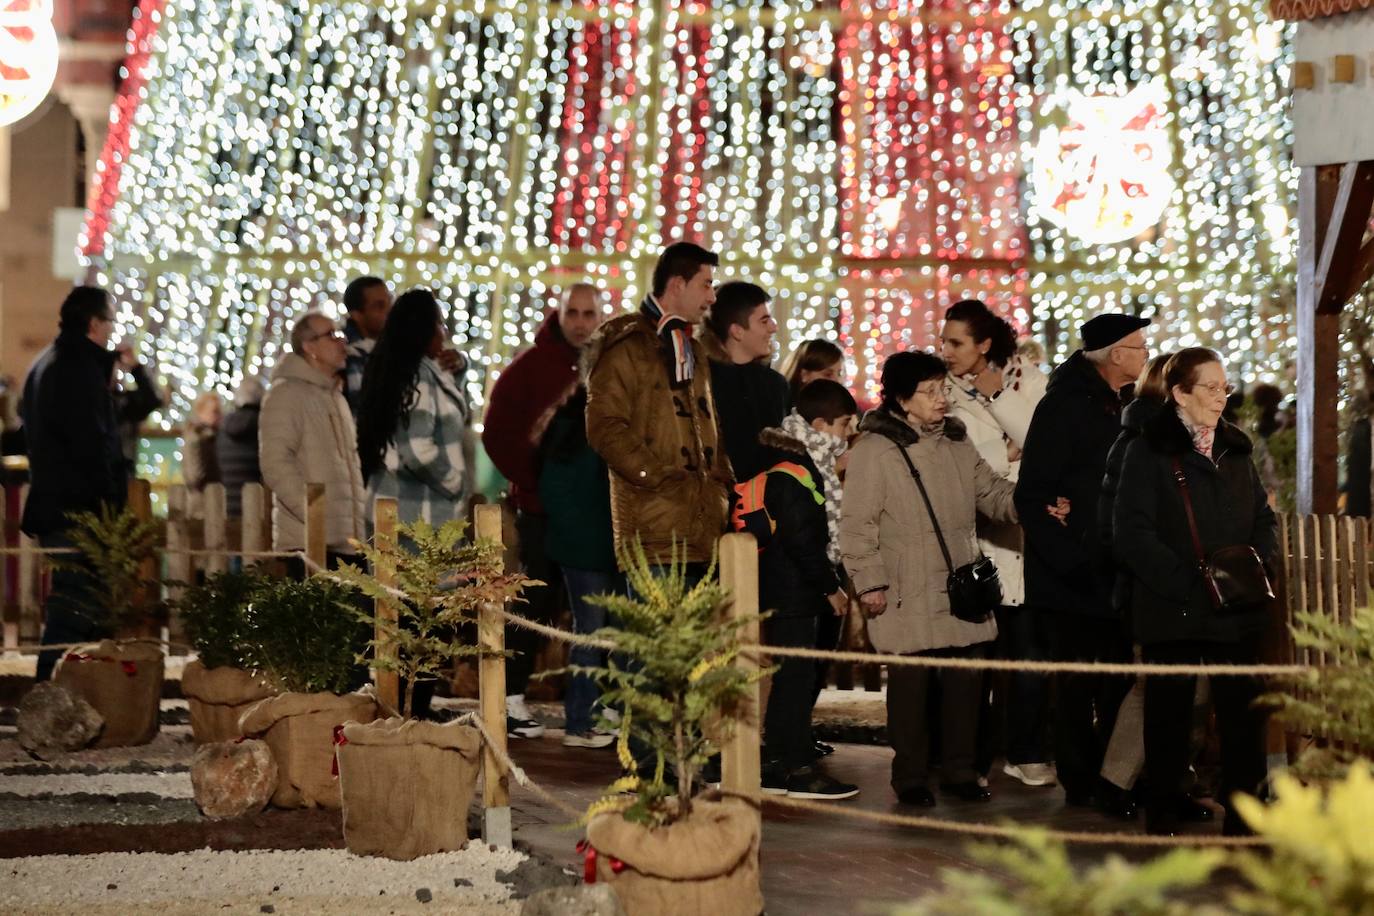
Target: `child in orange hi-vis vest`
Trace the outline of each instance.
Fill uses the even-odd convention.
[[[837,532],[841,490],[836,463],[845,450],[857,409],[853,397],[841,384],[825,379],[812,381],[799,391],[794,409],[779,428],[764,429],[759,438],[773,458],[768,470],[735,486],[738,497],[732,517],[734,530],[753,532],[760,543],[760,600],[770,615],[763,623],[765,641],[770,645],[809,648],[816,645],[818,621],[823,614],[844,615],[847,605],[839,562]],[[807,799],[844,799],[856,795],[859,788],[833,779],[818,766],[811,721],[817,665],[810,659],[782,658],[774,676],[765,717],[763,792]]]

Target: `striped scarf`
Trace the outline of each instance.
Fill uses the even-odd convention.
[[[848,448],[847,440],[815,430],[795,409],[783,419],[782,429],[803,444],[821,475],[828,531],[827,556],[832,564],[840,563],[840,552],[838,530],[840,515],[842,490],[836,467],[837,460]]]
[[[1180,407],[1178,414],[1186,429],[1190,433],[1195,451],[1204,457],[1213,460],[1213,450],[1216,427],[1195,427]]]
[[[693,328],[689,322],[677,316],[665,314],[651,295],[645,297],[640,306],[640,312],[654,322],[658,334],[668,347],[672,357],[672,364],[669,371],[669,383],[676,388],[688,384],[693,380],[695,369],[695,356],[691,345]]]

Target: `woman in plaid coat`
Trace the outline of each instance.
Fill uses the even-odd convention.
[[[465,518],[472,477],[463,447],[470,411],[457,379],[437,362],[447,336],[439,304],[429,290],[414,289],[397,298],[364,373],[358,416],[358,443],[363,475],[368,485],[369,501],[378,496],[396,497],[401,522],[424,519],[437,526],[453,518]]]

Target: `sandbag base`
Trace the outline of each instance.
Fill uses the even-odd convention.
[[[348,722],[370,723],[378,714],[375,698],[367,691],[342,696],[326,693],[315,694],[285,693],[258,701],[246,710],[238,723],[241,734],[249,736],[261,736],[271,750],[279,771],[278,784],[270,803],[280,808],[319,807],[338,809],[342,806],[338,783],[334,770],[334,728]]]
[[[367,724],[346,724],[336,750],[343,807],[343,828],[346,847],[356,854],[407,860],[435,853],[461,850],[467,841],[468,810],[475,793],[480,759],[480,733],[472,727],[456,723],[442,724],[390,718]]]
[[[190,725],[196,744],[209,744],[235,740],[240,737],[239,720],[247,709],[261,699],[275,695],[278,691],[262,678],[255,677],[252,673],[231,667],[206,668],[198,659],[185,664],[182,676],[182,692],[187,701]]]
[[[52,681],[82,698],[94,708],[104,720],[104,727],[91,746],[97,748],[135,746],[148,743],[158,734],[160,727],[159,712],[164,676],[164,659],[160,645],[153,643],[103,640],[97,644],[79,647],[61,658],[54,671]]]
[[[629,916],[759,916],[764,906],[759,881],[759,853],[760,831],[758,813],[742,803],[695,801],[691,817],[657,829],[625,821],[617,812],[594,817],[587,827],[588,854],[595,854],[595,881],[609,883]]]

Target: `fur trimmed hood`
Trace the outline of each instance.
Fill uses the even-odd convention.
[[[904,447],[914,444],[920,440],[920,433],[904,420],[899,418],[885,407],[880,406],[868,412],[859,425],[859,432],[879,434],[895,441]],[[947,416],[943,422],[942,436],[954,441],[964,441],[967,437],[967,429],[963,422],[953,417]]]
[[[592,371],[604,353],[624,341],[638,334],[657,338],[654,330],[647,319],[636,310],[613,318],[601,325],[581,351],[579,361],[579,376],[582,384],[586,384]]]
[[[805,444],[779,427],[770,427],[762,430],[759,434],[758,439],[759,443],[767,447],[796,456],[808,456]]]
[[[1182,455],[1193,451],[1193,439],[1173,405],[1167,405],[1144,423],[1142,434],[1153,450],[1172,456]],[[1226,454],[1238,454],[1248,456],[1253,453],[1253,444],[1245,432],[1223,418],[1217,426],[1213,449],[1216,458]]]

